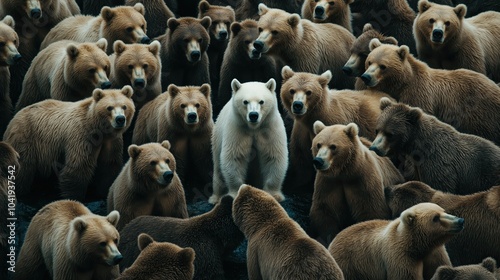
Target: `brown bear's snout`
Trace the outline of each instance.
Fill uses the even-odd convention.
[[[122,261],[123,257],[121,254],[118,255],[113,258],[113,265],[117,265],[118,264]]]
[[[323,159],[324,158],[319,157],[315,157],[313,160],[313,164],[316,169],[321,170],[322,170],[325,163]]]
[[[442,43],[443,41],[444,31],[441,29],[434,29],[432,33],[432,41],[436,43]]]
[[[150,44],[151,40],[148,36],[144,36],[142,37],[140,42],[143,44]]]
[[[253,44],[256,51],[261,52],[263,51],[264,47],[264,42],[260,41],[261,40],[256,40]]]
[[[107,89],[111,88],[111,84],[112,85],[110,81],[106,81],[102,83],[101,82],[100,88],[103,89]]]
[[[314,17],[317,19],[324,19],[325,15],[325,8],[322,6],[316,6],[316,7],[314,11]]]
[[[134,80],[134,87],[141,89],[145,88],[146,82],[144,79],[140,78]]]
[[[126,123],[126,119],[124,115],[120,115],[115,117],[116,127],[124,127],[125,123]]]
[[[366,73],[362,75],[361,78],[364,83],[368,86],[370,86],[370,85],[372,81],[372,77],[368,74],[366,74]]]
[[[165,185],[166,185],[170,184],[173,178],[173,174],[174,175],[172,171],[165,171],[162,176],[163,176],[164,182],[165,180]]]
[[[42,12],[40,8],[34,8],[30,10],[30,14],[31,18],[36,19],[37,19],[41,18],[42,14]]]

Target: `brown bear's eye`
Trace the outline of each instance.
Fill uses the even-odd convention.
[[[151,161],[150,164],[151,165],[153,166],[157,164],[157,162],[155,161]]]
[[[373,63],[370,61],[368,61],[368,65],[371,65]]]
[[[171,162],[169,161],[171,160],[167,159],[164,161],[168,164]]]
[[[145,27],[144,25],[143,25],[141,25],[141,29],[143,29],[144,31]]]
[[[430,20],[429,18],[429,23],[432,24],[436,21],[435,20],[431,18]]]
[[[197,40],[199,41],[197,42],[202,43],[203,42],[203,38],[201,38]]]
[[[132,65],[128,65],[129,70],[130,69],[133,69],[135,67]]]
[[[332,6],[336,3],[332,1],[328,3],[330,4],[328,5]]]
[[[135,29],[133,27],[129,27],[125,30],[130,33],[131,32]]]
[[[378,135],[379,131],[377,128],[375,131],[375,135]]]
[[[249,40],[245,40],[244,42],[246,45],[250,44],[250,41]]]
[[[181,108],[183,109],[187,107],[185,104],[181,104]]]
[[[391,133],[386,133],[385,136],[389,139],[393,137],[393,134]]]
[[[274,30],[270,33],[272,33],[272,35],[277,35],[278,33],[278,31]]]
[[[295,94],[295,90],[293,89],[291,89],[290,92],[290,94],[293,94],[291,95]]]
[[[197,108],[201,107],[200,106],[200,104],[198,103],[194,106]]]
[[[91,74],[95,74],[96,73],[96,69],[94,68],[90,69],[87,71]]]
[[[121,109],[126,110],[127,108],[127,106],[125,105],[121,107],[123,108]]]
[[[306,93],[307,96],[310,96],[312,93],[309,89]]]
[[[386,66],[384,65],[380,65],[380,68],[383,70],[387,69],[386,68]]]
[[[246,100],[244,100],[243,103],[244,105],[248,105],[249,102]]]
[[[17,45],[17,40],[15,40],[13,41],[14,45]]]
[[[433,222],[438,222],[440,218],[440,215],[435,215],[433,218]]]
[[[450,26],[450,21],[446,21],[445,24],[446,26]]]
[[[331,145],[330,148],[332,151],[336,150],[336,145]]]
[[[108,70],[108,66],[106,64],[103,68],[104,71],[106,72]]]
[[[263,29],[259,27],[258,30],[260,34],[263,30]]]
[[[319,143],[317,145],[317,149],[320,149],[322,145]]]
[[[107,109],[108,111],[112,111],[113,109],[113,107],[112,106],[108,106]]]
[[[143,67],[145,69],[149,68],[148,67],[148,64],[144,64]]]
[[[102,247],[106,247],[107,243],[105,242],[101,242],[98,244]]]
[[[262,100],[258,102],[260,103],[258,104],[263,105],[264,103],[264,101]]]
[[[118,239],[115,239],[114,242],[116,244],[118,244]]]
[[[183,40],[185,43],[189,43],[190,41],[191,40],[187,38]]]
[[[0,42],[0,48],[3,48],[5,46],[5,42]]]

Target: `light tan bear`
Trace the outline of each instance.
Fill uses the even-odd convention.
[[[24,79],[22,92],[16,105],[16,112],[30,105],[50,98],[63,101],[77,101],[91,96],[92,92],[95,88],[99,88],[106,89],[112,86],[108,78],[110,71],[110,61],[105,52],[107,45],[106,39],[101,39],[95,43],[77,43],[73,41],[64,40],[53,44],[39,53],[33,61]]]
[[[16,174],[16,191],[17,195],[29,193],[35,176],[47,178],[55,171],[58,177],[59,186],[63,197],[81,200],[85,198],[89,184],[96,190],[98,196],[106,196],[109,188],[123,166],[123,142],[122,135],[128,128],[135,111],[134,105],[131,99],[133,92],[131,86],[126,86],[120,90],[108,90],[94,89],[92,97],[76,102],[65,102],[54,100],[46,100],[27,107],[18,112],[10,123],[4,135],[4,140],[13,146],[20,155],[20,163],[22,167]]]
[[[441,207],[431,203],[421,203],[404,211],[399,218],[392,221],[384,220],[375,220],[359,223],[349,227],[338,234],[330,245],[328,249],[339,265],[347,279],[386,279],[390,280],[413,279],[424,279],[426,257],[432,258],[432,264],[451,265],[450,261],[443,244],[464,228],[464,219],[447,214]],[[433,275],[437,266],[429,277]]]
[[[235,223],[240,229],[248,240],[247,257],[247,266],[249,279],[344,279],[343,274],[335,260],[321,244],[308,236],[298,223],[292,220],[275,198],[266,192],[248,185],[241,185],[233,204],[233,218]]]
[[[116,40],[121,40],[127,43],[150,43],[150,39],[146,34],[146,22],[144,18],[144,7],[140,2],[131,7],[125,6],[120,6],[112,8],[106,6],[102,8],[100,15],[96,17],[79,15],[65,19],[52,28],[43,41],[40,48],[43,49],[52,43],[63,40],[73,40],[79,42],[94,42],[102,38],[107,39],[108,43],[107,54],[113,53],[113,45]]]
[[[349,3],[350,4],[355,0],[304,0],[303,3],[301,12],[302,18],[307,19],[316,23],[331,23],[339,25],[345,28],[352,33],[351,14]]]
[[[194,276],[194,267],[195,251],[191,248],[182,248],[172,243],[166,242],[155,242],[152,237],[145,233],[141,233],[137,239],[138,246],[141,252],[131,267],[127,268],[118,279],[121,280],[162,280],[166,279],[173,280],[191,280]]]
[[[391,213],[384,196],[384,188],[396,184],[404,182],[404,178],[396,168],[388,157],[380,157],[367,147],[372,143],[359,137],[359,127],[355,124],[326,126],[320,121],[315,121],[314,126],[315,137],[312,144],[313,163],[317,171],[314,186],[314,192],[310,212],[311,228],[314,235],[311,237],[318,237],[327,244],[343,229],[355,223],[375,219],[391,219]]]
[[[431,280],[496,280],[500,279],[496,277],[497,269],[496,263],[495,259],[489,257],[484,259],[481,263],[477,264],[473,264],[455,267],[447,266],[442,266],[438,268],[435,274]]]
[[[426,0],[421,0],[418,4],[419,12],[414,22],[414,35],[419,59],[425,62],[432,68],[447,69],[458,69],[463,68],[472,70],[489,76],[496,82],[500,82],[500,50],[498,46],[500,42],[500,13],[491,11],[485,12],[473,17],[465,19],[467,8],[463,3],[454,7],[432,3]]]
[[[107,200],[107,211],[118,210],[121,214],[120,222],[116,225],[118,230],[122,229],[125,225],[136,217],[146,215],[175,217],[178,218],[188,218],[187,210],[183,186],[179,178],[176,173],[176,164],[174,156],[170,152],[170,143],[164,140],[161,144],[157,143],[150,143],[139,146],[135,145],[130,145],[128,151],[130,158],[110,188]]]
[[[32,279],[36,277],[43,277],[47,269],[52,279],[66,279],[70,280],[83,279],[113,279],[119,276],[118,264],[123,258],[118,250],[119,234],[115,227],[120,217],[118,211],[113,211],[106,217],[95,215],[81,203],[68,200],[61,200],[49,204],[39,210],[32,220],[28,228],[23,246],[20,251],[16,266],[15,279]]]

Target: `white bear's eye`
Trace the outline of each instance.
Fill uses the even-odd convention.
[[[87,71],[91,74],[95,74],[96,73],[96,69],[94,68],[92,68]]]
[[[141,25],[141,29],[143,29],[144,31],[145,27],[144,25],[143,25]]]
[[[258,104],[263,105],[264,103],[264,101],[262,100],[258,102],[260,103]]]
[[[105,242],[101,242],[98,244],[102,247],[106,247],[107,243]]]
[[[108,106],[107,109],[108,111],[112,111],[113,109],[113,107],[112,106]]]
[[[244,105],[248,105],[250,103],[246,100],[244,100],[243,103]]]

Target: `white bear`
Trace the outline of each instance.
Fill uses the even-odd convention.
[[[287,139],[284,123],[278,111],[276,93],[275,95],[276,81],[272,78],[266,83],[254,82],[240,83],[237,79],[233,79],[231,83],[233,94],[231,99],[222,109],[216,121],[212,137],[212,147],[214,168],[213,183],[213,194],[208,201],[215,205],[227,191],[232,197],[236,197],[239,187],[250,179],[253,185],[260,186],[267,192],[279,201],[285,200],[281,190],[288,165]]]

